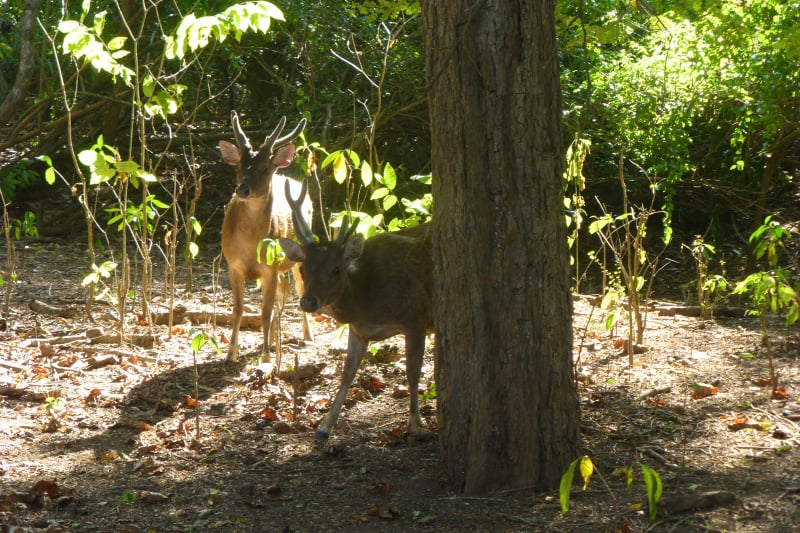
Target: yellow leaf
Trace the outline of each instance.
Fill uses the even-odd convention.
[[[582,456],[580,463],[580,467],[579,465],[581,475],[584,481],[583,490],[587,490],[594,468],[593,464],[591,460],[588,456]]]
[[[335,180],[340,184],[344,183],[347,178],[348,172],[347,163],[343,151],[334,161],[334,166],[333,171]]]
[[[635,503],[630,505],[629,510],[634,511],[638,511],[642,509],[643,505],[642,503]]]

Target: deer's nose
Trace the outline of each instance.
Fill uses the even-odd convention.
[[[303,296],[300,300],[300,306],[303,311],[308,312],[314,312],[318,310],[319,306],[319,302],[317,298],[313,296]]]
[[[236,195],[241,198],[247,198],[249,197],[251,193],[251,189],[249,185],[245,183],[241,183],[236,189]]]

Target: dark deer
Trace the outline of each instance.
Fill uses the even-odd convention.
[[[432,331],[434,324],[432,312],[432,264],[430,226],[426,224],[395,232],[381,233],[365,241],[362,236],[349,230],[345,219],[334,241],[317,243],[302,216],[302,204],[307,190],[304,182],[298,199],[294,200],[287,186],[285,192],[290,205],[299,244],[289,239],[280,239],[281,247],[288,258],[302,264],[300,268],[305,290],[299,303],[304,312],[324,312],[340,322],[349,324],[348,348],[341,385],[330,410],[316,430],[316,437],[327,439],[336,423],[350,385],[355,377],[369,342],[381,340],[402,333],[406,339],[406,369],[410,395],[409,433],[417,432],[421,424],[418,389],[427,332]]]
[[[303,294],[301,277],[297,265],[287,260],[270,266],[265,259],[266,247],[262,247],[260,262],[257,257],[257,245],[265,238],[289,237],[294,235],[291,210],[283,198],[274,199],[273,189],[300,188],[300,184],[289,178],[275,174],[276,169],[288,166],[294,158],[295,152],[294,140],[307,124],[304,118],[289,134],[279,137],[287,120],[283,116],[277,126],[258,149],[254,150],[240,125],[237,114],[234,110],[230,117],[237,146],[225,141],[218,142],[224,161],[236,167],[237,186],[226,208],[222,226],[222,250],[227,262],[233,298],[233,321],[227,361],[238,361],[238,337],[243,311],[245,279],[260,279],[262,288],[262,305],[261,320],[263,335],[262,362],[270,362],[270,329],[277,284],[285,284],[284,272],[293,269],[296,289],[299,295]],[[306,224],[311,215],[311,203],[306,201],[298,209],[297,218]],[[303,312],[303,334],[308,341],[311,337],[307,316]]]

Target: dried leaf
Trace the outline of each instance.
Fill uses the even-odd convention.
[[[150,503],[166,501],[170,498],[170,495],[165,494],[157,492],[145,490],[137,491],[138,500]]]
[[[692,398],[699,399],[718,394],[718,389],[712,385],[707,383],[702,383],[698,382],[693,384],[693,389]]]
[[[378,392],[382,390],[385,386],[381,379],[375,376],[368,376],[370,377],[365,377],[360,380],[361,387],[371,392]]]
[[[271,427],[275,432],[279,434],[290,434],[297,433],[297,431],[294,427],[289,424],[285,422],[277,422]]]
[[[392,398],[397,399],[401,399],[410,396],[408,388],[404,386],[398,386],[393,390],[392,394]]]
[[[371,494],[384,496],[388,494],[391,490],[391,486],[386,480],[381,480],[376,483],[366,486],[366,491]]]
[[[773,398],[778,399],[787,399],[789,396],[788,392],[785,390],[784,386],[779,386],[774,389],[773,388],[772,394]]]
[[[85,403],[96,403],[98,398],[101,394],[101,390],[98,388],[93,388],[89,393],[84,400]]]
[[[369,508],[366,515],[377,517],[383,519],[393,519],[400,514],[397,510],[389,506],[384,507],[377,504],[378,503],[373,503]]]

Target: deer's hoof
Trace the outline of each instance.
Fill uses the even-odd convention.
[[[328,439],[330,435],[330,431],[320,428],[318,428],[315,432],[315,437],[319,440],[323,441]]]

